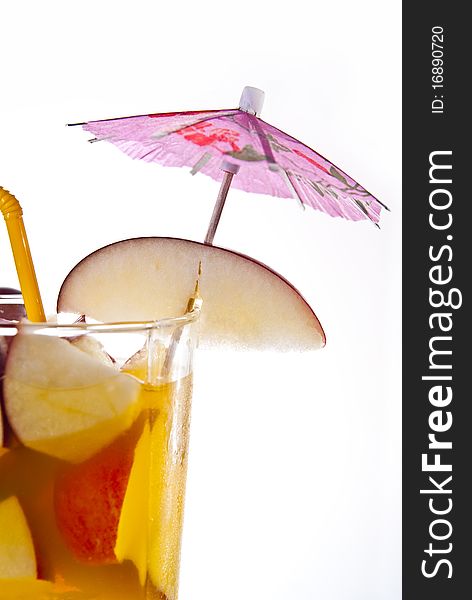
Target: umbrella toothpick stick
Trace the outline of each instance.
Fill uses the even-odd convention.
[[[217,199],[215,205],[210,222],[204,242],[207,245],[212,245],[214,237],[221,215],[232,180],[239,170],[239,166],[228,161],[223,161],[221,168],[224,173]]]
[[[228,161],[224,160],[220,168],[225,171],[211,219],[204,242],[207,245],[212,245],[214,237],[221,215],[232,180],[233,176],[237,174],[239,170],[239,166]],[[239,102],[239,109],[251,115],[257,116],[261,111],[263,105],[265,93],[261,90],[247,85],[244,89]]]

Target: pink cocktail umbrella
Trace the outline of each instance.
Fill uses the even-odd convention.
[[[305,144],[259,118],[265,93],[254,87],[245,87],[237,109],[161,113],[78,123],[95,136],[90,142],[105,140],[112,143],[133,158],[168,166],[190,167],[193,175],[200,172],[222,182],[205,241],[208,245],[212,242],[230,185],[245,191],[298,199],[302,206],[309,206],[333,216],[355,221],[368,219],[378,226],[381,210],[384,205],[344,172]]]

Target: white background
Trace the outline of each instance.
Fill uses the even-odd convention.
[[[400,322],[400,184],[400,2],[370,0],[326,2],[293,0],[283,4],[242,0],[233,4],[207,0],[196,2],[43,2],[1,3],[0,183],[20,199],[41,288],[48,311],[53,311],[58,287],[72,266],[91,251],[111,241],[140,235],[165,235],[203,239],[219,185],[203,176],[133,161],[108,144],[86,144],[89,134],[63,126],[69,122],[153,112],[235,107],[243,85],[253,85],[267,92],[262,117],[320,151],[391,207],[392,213],[383,213],[380,232],[368,222],[352,223],[297,207],[297,202],[231,191],[214,243],[257,257],[292,281],[315,309],[327,333],[328,345],[320,352],[304,355],[200,353],[195,394],[181,581],[181,600],[313,600],[391,600],[400,598]],[[18,286],[5,229],[0,228],[0,284]]]

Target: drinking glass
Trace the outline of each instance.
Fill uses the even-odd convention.
[[[7,355],[3,384],[3,447],[0,451],[0,516],[9,514],[7,527],[0,537],[15,542],[7,578],[0,573],[0,598],[84,600],[177,600],[180,551],[187,462],[194,350],[196,346],[199,306],[182,316],[153,322],[101,323],[23,323],[14,337],[3,337]],[[4,323],[0,336],[8,336],[15,328]]]

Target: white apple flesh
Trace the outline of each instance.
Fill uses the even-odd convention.
[[[64,339],[40,334],[25,334],[20,332],[13,340],[6,363],[4,381],[4,401],[8,421],[21,442],[28,447],[70,462],[81,462],[113,441],[118,435],[130,427],[137,415],[140,385],[137,380],[100,361]]]
[[[154,320],[183,314],[189,297],[193,294],[199,261],[203,262],[200,287],[203,302],[200,329],[200,341],[205,344],[224,344],[247,349],[316,350],[325,344],[325,336],[317,316],[298,291],[279,274],[256,260],[232,251],[187,240],[154,237],[131,239],[115,243],[95,251],[75,266],[66,278],[59,293],[58,312],[74,313],[87,316],[100,321]]]

